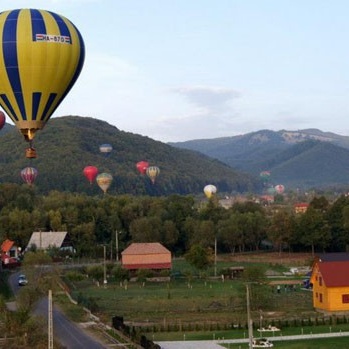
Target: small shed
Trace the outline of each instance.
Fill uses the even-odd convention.
[[[67,232],[44,232],[38,231],[40,232],[33,232],[26,248],[26,251],[30,250],[33,247],[38,248],[36,249],[46,250],[53,247],[57,248],[61,250],[72,250],[72,247],[67,235]]]
[[[121,253],[122,257],[122,267],[129,270],[148,269],[159,270],[172,268],[172,263],[171,252],[160,243],[133,243],[129,246]]]

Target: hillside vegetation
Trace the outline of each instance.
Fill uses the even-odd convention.
[[[238,171],[219,161],[202,154],[188,150],[182,150],[140,135],[124,132],[105,122],[94,118],[74,116],[68,116],[51,119],[43,131],[38,132],[34,144],[38,154],[38,158],[29,160],[25,158],[24,150],[28,145],[14,127],[1,134],[0,143],[2,151],[0,155],[0,182],[23,183],[19,173],[24,167],[31,166],[38,170],[38,176],[35,183],[39,192],[46,193],[52,190],[75,192],[85,192],[89,194],[102,193],[96,184],[90,185],[83,175],[84,167],[90,165],[96,166],[100,172],[110,173],[114,178],[108,192],[114,194],[140,194],[157,195],[180,194],[202,194],[203,187],[209,183],[216,185],[221,193],[256,191],[259,184],[257,179]],[[161,171],[154,185],[148,178],[139,174],[136,169],[136,162],[146,160],[152,165],[158,166]],[[113,150],[108,157],[99,151],[99,146],[106,143],[112,145]]]
[[[227,164],[232,167],[257,176],[262,171],[267,170],[271,172],[271,181],[275,184],[283,184],[288,188],[308,188],[347,185],[349,177],[349,137],[341,136],[332,133],[324,132],[314,129],[297,131],[277,131],[263,130],[238,136],[203,140],[195,140],[170,144],[176,147],[200,151]]]

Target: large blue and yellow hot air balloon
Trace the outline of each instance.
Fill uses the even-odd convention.
[[[0,105],[12,120],[27,140],[31,144],[37,130],[42,129],[75,83],[80,73],[84,63],[85,51],[84,43],[81,35],[73,23],[66,18],[50,11],[31,9],[16,9],[0,13]],[[31,148],[33,152],[29,157],[35,157],[35,150]]]

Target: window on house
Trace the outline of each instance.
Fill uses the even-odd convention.
[[[319,302],[322,303],[323,302],[323,298],[321,292],[319,295]]]
[[[349,303],[349,294],[343,294],[342,297],[342,303]]]
[[[319,277],[319,285],[322,286],[322,277]]]

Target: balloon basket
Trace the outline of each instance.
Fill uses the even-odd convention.
[[[32,159],[30,158],[35,158],[37,157],[36,150],[34,148],[30,147],[31,148],[27,148],[25,151],[26,155],[26,158]]]

